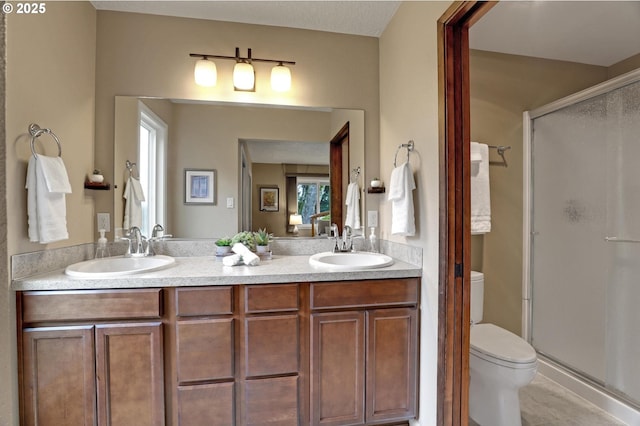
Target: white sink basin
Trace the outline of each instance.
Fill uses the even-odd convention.
[[[129,275],[153,271],[171,266],[176,261],[173,257],[161,255],[141,257],[126,257],[120,256],[89,260],[70,265],[65,269],[65,273],[69,276],[91,278],[100,278]]]
[[[369,269],[382,268],[393,264],[394,260],[390,257],[384,254],[365,252],[351,252],[343,253],[323,252],[310,256],[309,261],[310,265],[319,268],[336,271],[345,271]]]

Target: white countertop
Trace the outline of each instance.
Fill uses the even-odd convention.
[[[12,291],[44,290],[112,289],[121,288],[170,287],[216,285],[253,284],[292,282],[333,281],[419,277],[423,274],[421,267],[394,259],[394,264],[387,267],[367,270],[334,272],[314,268],[308,263],[309,256],[274,255],[271,260],[262,260],[259,266],[224,266],[220,258],[213,256],[191,257],[177,257],[174,265],[168,268],[151,272],[118,277],[92,279],[71,277],[64,274],[64,269],[15,280],[12,283]]]

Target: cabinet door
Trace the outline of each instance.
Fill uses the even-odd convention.
[[[365,312],[342,312],[312,314],[311,347],[311,425],[363,424],[364,420],[365,328],[364,324]]]
[[[59,426],[94,425],[96,416],[94,358],[94,338],[92,326],[78,326],[74,327],[56,327],[23,329],[23,354],[24,426]]]
[[[417,345],[417,310],[413,308],[375,310],[367,312],[367,344],[366,413],[367,422],[386,420],[397,420],[414,418],[416,413]]]
[[[98,425],[103,426],[164,426],[164,395],[162,338],[160,323],[113,324],[96,326],[96,365],[98,400]]]

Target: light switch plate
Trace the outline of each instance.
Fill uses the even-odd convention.
[[[110,232],[110,214],[108,213],[97,213],[97,228],[98,230],[103,229],[107,232]]]
[[[367,223],[369,227],[378,227],[378,213],[377,209],[372,211],[368,211],[367,214]]]
[[[232,197],[227,197],[226,202],[226,207],[231,209],[234,208],[234,198]]]

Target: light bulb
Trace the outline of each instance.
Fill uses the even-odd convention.
[[[202,59],[197,61],[195,66],[194,73],[194,77],[196,84],[207,87],[211,87],[216,85],[217,77],[217,71],[215,63],[206,59]]]

